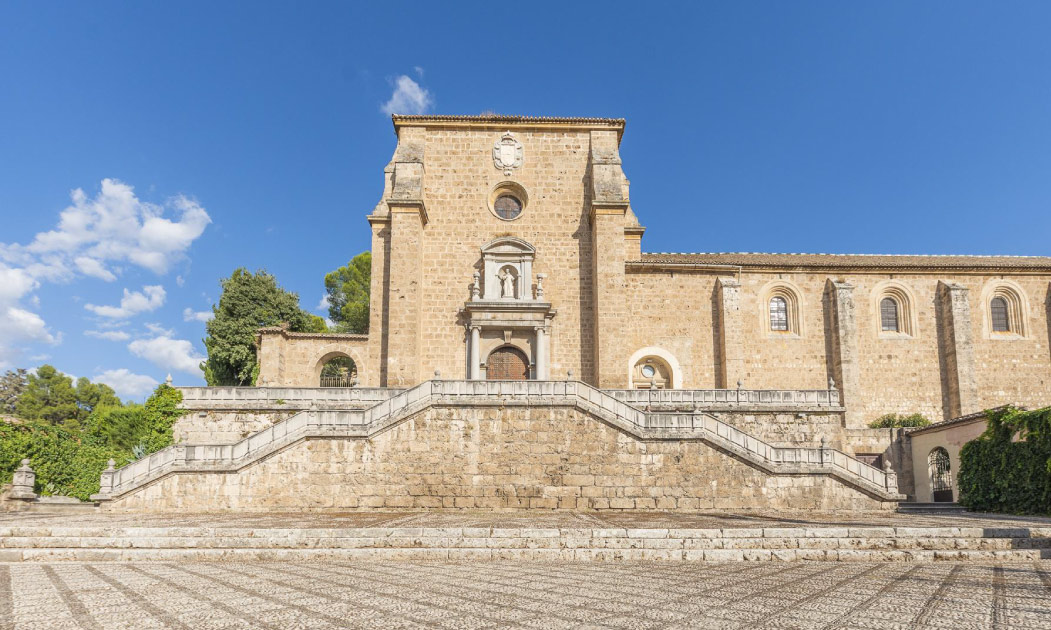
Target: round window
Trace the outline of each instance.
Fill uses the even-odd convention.
[[[503,194],[498,197],[493,205],[494,210],[499,217],[508,220],[517,218],[522,213],[522,202],[516,197],[509,194]]]
[[[652,378],[656,373],[655,368],[651,365],[644,365],[642,368],[642,375],[647,378]]]

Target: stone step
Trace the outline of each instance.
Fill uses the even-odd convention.
[[[568,559],[769,560],[825,560],[924,561],[948,559],[1018,561],[1051,558],[1051,528],[881,527],[750,528],[698,529],[538,528],[362,528],[304,529],[196,527],[0,527],[0,561],[121,560],[207,559],[276,560],[287,558],[415,558],[444,557],[450,559],[533,557]]]
[[[903,502],[898,505],[897,512],[902,513],[933,514],[931,513],[963,513],[968,511],[966,507],[962,506],[957,503],[941,502],[934,503],[928,502]]]
[[[609,549],[491,549],[437,548],[295,549],[250,548],[244,549],[129,549],[48,548],[18,550],[0,548],[0,562],[171,562],[233,561],[242,562],[381,560],[446,561],[524,560],[533,561],[691,561],[724,562],[747,561],[841,561],[878,562],[969,562],[1024,563],[1051,558],[1047,550],[1024,549],[979,551],[969,550],[899,550],[741,549],[731,550]]]

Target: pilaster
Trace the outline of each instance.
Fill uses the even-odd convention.
[[[722,277],[718,279],[718,304],[719,314],[718,329],[719,357],[719,380],[717,387],[727,389],[736,387],[736,383],[743,380],[743,374],[742,323],[740,315],[740,283],[736,278]]]
[[[940,282],[938,288],[938,304],[941,323],[939,327],[940,343],[942,350],[942,372],[945,391],[946,416],[950,418],[957,417],[980,410],[978,406],[978,391],[976,378],[970,301],[968,289],[958,284]]]
[[[390,248],[398,254],[389,258],[389,286],[387,313],[386,386],[391,387],[413,386],[421,381],[422,322],[421,315],[423,261],[422,256],[423,230],[426,220],[422,201],[389,199],[388,204],[391,213]]]
[[[839,282],[829,279],[827,286],[831,310],[832,362],[832,371],[840,388],[842,405],[846,407],[845,418],[847,428],[862,428],[863,422],[858,403],[860,392],[860,370],[858,354],[856,314],[853,291],[855,287],[847,282]]]

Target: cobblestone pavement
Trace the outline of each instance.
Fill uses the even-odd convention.
[[[373,562],[365,563],[215,563],[0,564],[0,630],[126,629],[331,628],[592,628],[834,629],[1015,628],[1033,630],[1051,628],[1051,562],[997,566],[897,563],[728,563],[724,564],[590,563],[452,563]]]
[[[0,527],[42,526],[61,527],[181,527],[329,528],[378,527],[614,528],[674,528],[723,529],[732,528],[834,526],[963,527],[1051,527],[1051,518],[1017,517],[995,514],[899,514],[894,512],[838,513],[804,512],[736,513],[728,512],[691,514],[667,512],[471,511],[458,511],[431,512],[261,513],[123,513],[111,512],[79,513],[0,513]]]

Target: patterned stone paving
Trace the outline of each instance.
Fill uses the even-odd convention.
[[[783,512],[755,513],[593,512],[548,511],[464,511],[435,512],[263,513],[75,513],[0,513],[0,527],[31,526],[74,527],[118,527],[137,526],[160,527],[323,528],[386,527],[596,528],[659,528],[706,529],[825,526],[968,527],[1051,527],[1051,518],[1019,517],[995,514],[899,514],[894,512],[840,513],[807,512],[794,514]]]
[[[489,562],[483,563],[370,562],[366,563],[196,563],[0,564],[0,630],[128,629],[339,628],[560,628],[839,629],[1051,629],[1051,562],[1014,565],[871,563],[736,563],[710,564]]]

